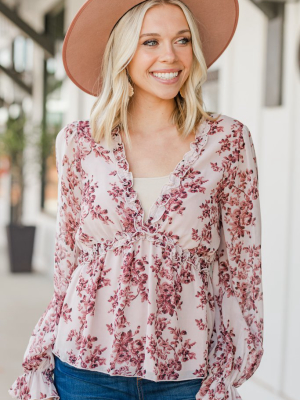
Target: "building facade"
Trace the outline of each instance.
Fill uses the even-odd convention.
[[[300,330],[300,300],[298,286],[300,279],[300,262],[296,253],[300,242],[300,158],[298,154],[300,147],[300,1],[278,1],[240,0],[240,16],[236,34],[229,46],[209,72],[209,79],[204,86],[204,98],[207,110],[223,113],[239,120],[248,126],[253,136],[258,161],[262,219],[262,245],[265,310],[265,352],[261,365],[253,377],[239,389],[243,400],[295,400],[299,398],[298,379],[300,348],[298,337]],[[84,0],[48,1],[37,0],[7,1],[2,0],[0,6],[0,123],[5,124],[5,117],[12,104],[18,104],[27,109],[29,123],[44,121],[62,126],[77,119],[89,119],[89,114],[95,98],[81,91],[66,77],[61,60],[61,49],[63,36],[77,11],[84,4]],[[47,273],[51,279],[54,260],[55,204],[55,189],[42,185],[40,175],[28,169],[29,184],[25,192],[24,223],[38,225],[34,251],[34,270]],[[9,174],[1,173],[1,210],[8,210],[9,205],[8,188]],[[47,48],[36,41],[38,35],[43,36],[43,32],[47,32],[50,38]],[[17,77],[10,74],[12,58],[23,74]],[[20,20],[33,29],[36,37],[23,32]],[[55,185],[55,177],[51,178],[54,166],[52,161],[46,181]],[[7,212],[1,212],[2,228],[7,222]],[[11,19],[5,7],[13,11],[20,19]],[[55,85],[46,97],[45,90],[51,84]],[[5,234],[1,232],[1,245],[5,246]],[[30,41],[24,45],[24,38],[30,37]],[[12,42],[19,51],[12,51]],[[52,36],[54,25],[57,35]],[[26,157],[31,158],[30,149]],[[48,79],[45,85],[45,73]]]

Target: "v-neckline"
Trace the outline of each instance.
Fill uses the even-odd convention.
[[[158,197],[151,206],[148,213],[148,217],[144,222],[145,213],[140,200],[138,194],[134,188],[133,174],[129,169],[129,163],[126,156],[125,148],[121,134],[119,124],[113,131],[113,138],[114,142],[113,147],[113,152],[118,169],[118,174],[123,185],[127,205],[136,212],[133,218],[135,227],[137,229],[136,222],[137,222],[141,229],[156,224],[163,214],[165,210],[165,207],[171,196],[170,195],[171,189],[179,186],[181,179],[188,171],[200,153],[201,149],[205,146],[208,137],[207,134],[210,127],[208,121],[204,119],[200,125],[196,130],[194,140],[190,142],[189,150],[184,154],[182,158],[168,176],[168,180],[162,187]]]

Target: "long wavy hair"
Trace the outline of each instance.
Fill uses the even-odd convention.
[[[131,144],[127,118],[128,103],[133,99],[129,95],[128,75],[126,68],[134,56],[139,40],[139,36],[145,14],[152,7],[166,4],[175,5],[181,8],[185,16],[191,32],[193,55],[193,60],[189,76],[180,90],[184,94],[184,98],[178,93],[175,97],[175,107],[170,118],[170,122],[176,125],[179,134],[185,137],[196,130],[199,124],[205,119],[216,121],[219,115],[215,118],[203,109],[202,85],[207,79],[207,68],[202,49],[202,45],[196,22],[192,13],[186,5],[179,0],[147,0],[133,7],[122,16],[112,30],[103,55],[100,74],[103,83],[99,94],[91,109],[90,117],[91,135],[98,144],[103,137],[109,148],[112,149],[112,142],[111,131],[119,125],[125,135],[126,141],[130,148]]]

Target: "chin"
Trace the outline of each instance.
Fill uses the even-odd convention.
[[[174,92],[173,94],[162,94],[160,93],[154,94],[155,96],[163,100],[171,100],[175,98],[177,96],[178,92]]]

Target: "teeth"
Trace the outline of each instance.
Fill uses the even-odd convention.
[[[178,76],[179,71],[174,73],[153,73],[154,76],[164,79],[168,80],[169,78],[169,80],[174,78],[174,77]]]

